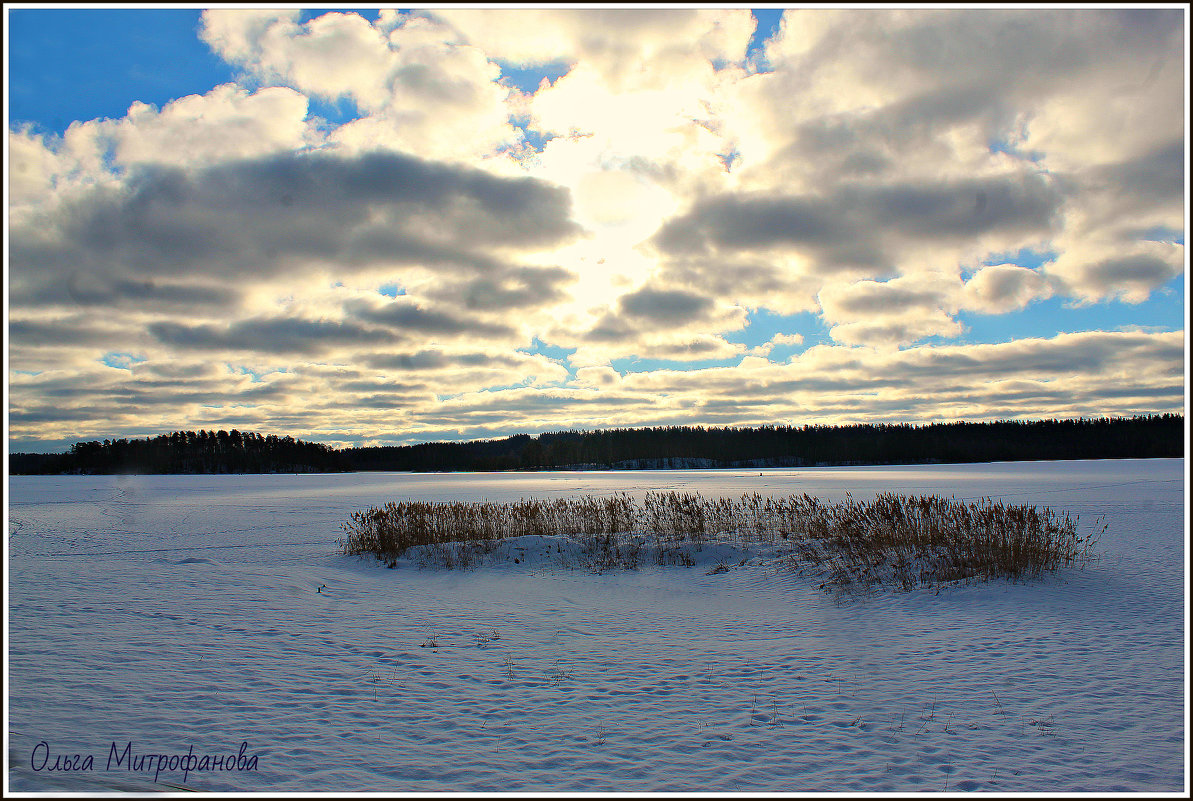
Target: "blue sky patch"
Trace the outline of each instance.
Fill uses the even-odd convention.
[[[566,361],[576,352],[577,348],[568,348],[546,343],[537,337],[533,337],[530,348],[519,348],[518,352],[534,355],[543,355],[549,358],[560,361]]]
[[[724,339],[732,343],[740,343],[752,348],[764,344],[777,335],[784,334],[788,335],[797,334],[803,337],[803,343],[796,345],[778,345],[770,353],[771,360],[780,362],[817,344],[828,344],[832,342],[827,325],[819,313],[808,311],[787,315],[782,315],[765,308],[748,311],[747,324],[742,330],[725,334]]]
[[[331,127],[336,127],[366,116],[358,107],[354,100],[349,97],[341,97],[334,99],[325,99],[312,96],[309,100],[308,107],[308,116],[320,117],[328,122]]]
[[[299,18],[300,22],[304,23],[328,13],[354,13],[371,22],[375,22],[380,17],[380,9],[346,8],[315,8],[311,9],[302,9]]]
[[[991,254],[981,262],[987,266],[993,265],[1012,264],[1025,268],[1034,270],[1056,259],[1059,254],[1053,251],[1047,250],[1038,251],[1031,248],[1025,248],[1015,251],[1010,251]],[[970,275],[975,271],[969,271]]]
[[[200,9],[45,9],[13,9],[9,11],[9,115],[12,128],[24,122],[33,123],[36,131],[62,134],[72,121],[124,117],[133,102],[140,101],[161,107],[172,100],[192,94],[206,94],[214,86],[232,81],[237,70],[214,55],[198,37]]]
[[[771,69],[763,54],[765,43],[777,33],[780,27],[784,9],[772,9],[752,9],[752,13],[757,21],[756,29],[747,49],[747,60],[753,63],[758,72],[766,72]]]
[[[1172,296],[1184,297],[1184,276],[1172,280],[1142,303],[1132,304],[1115,300],[1080,306],[1072,305],[1068,298],[1054,297],[1033,303],[1021,310],[991,315],[963,311],[954,316],[969,329],[960,337],[948,341],[958,344],[997,344],[1024,338],[1050,338],[1062,333],[1074,333],[1093,330],[1114,331],[1137,327],[1153,330],[1171,331],[1182,330],[1184,323],[1182,305],[1171,302]]]
[[[108,352],[103,355],[99,361],[110,367],[119,369],[130,370],[134,364],[147,361],[147,358],[128,353]]]
[[[719,367],[730,367],[738,365],[743,357],[737,355],[728,358],[684,361],[636,356],[613,359],[609,366],[623,376],[633,373],[652,372],[658,370],[673,370],[682,371],[695,370]]]
[[[243,365],[237,366],[228,365],[229,369],[242,375],[249,375],[252,383],[261,383],[263,380],[263,376],[275,373],[285,373],[289,370],[286,368],[272,368],[262,371],[258,371]]]
[[[506,83],[519,89],[523,92],[529,94],[536,94],[544,77],[551,85],[571,70],[572,65],[564,62],[556,62],[530,67],[517,67],[507,63],[497,62],[501,68],[501,79]]]

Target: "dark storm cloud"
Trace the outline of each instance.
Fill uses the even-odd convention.
[[[315,152],[227,162],[196,170],[161,167],[141,167],[119,186],[92,189],[72,199],[52,214],[13,226],[10,259],[14,299],[26,304],[56,298],[69,303],[72,291],[85,302],[111,304],[120,296],[143,301],[171,301],[189,296],[194,303],[220,302],[228,290],[182,286],[168,279],[179,276],[236,279],[289,275],[310,260],[343,270],[374,264],[429,264],[451,269],[486,273],[505,268],[491,250],[560,244],[581,233],[571,218],[568,190],[532,178],[500,178],[466,167],[435,163],[395,153],[375,153],[352,157]],[[78,285],[72,290],[66,279],[73,276]]]
[[[159,322],[148,325],[149,333],[160,342],[185,350],[230,350],[309,354],[322,352],[337,346],[356,344],[381,344],[395,341],[394,335],[387,331],[368,328],[351,323],[306,320],[295,318],[247,319],[224,327],[212,325],[188,325],[170,322]]]
[[[1063,196],[1044,179],[1034,176],[960,180],[934,184],[841,185],[820,196],[780,196],[725,194],[700,200],[685,214],[666,222],[653,238],[654,245],[666,255],[680,258],[780,249],[811,255],[822,271],[855,265],[875,266],[888,262],[887,252],[909,242],[957,243],[988,233],[1047,234]]]

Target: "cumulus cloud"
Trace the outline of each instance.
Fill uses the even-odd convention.
[[[581,385],[602,388],[616,387],[621,381],[621,374],[608,367],[583,367],[576,371],[578,381]]]
[[[1052,243],[1059,256],[1045,269],[1062,286],[1065,293],[1085,303],[1117,297],[1136,304],[1148,298],[1153,291],[1184,271],[1184,245],[1155,239],[1150,232],[1160,230],[1178,231],[1183,229],[1185,168],[1183,143],[1171,142],[1126,160],[1086,167],[1066,176],[1075,198],[1067,212],[1065,229]]]
[[[1013,140],[1026,151],[1040,150],[1062,170],[1110,152],[1137,152],[1181,127],[1179,116],[1162,111],[1165,96],[1171,99],[1182,69],[1181,15],[1178,11],[1151,9],[1128,12],[1067,9],[904,10],[900,9],[835,10],[809,9],[786,11],[780,35],[769,44],[766,56],[775,71],[754,83],[734,121],[749,133],[742,142],[762,163],[800,139],[807,125],[859,123],[870,132],[853,140],[852,147],[888,152],[894,170],[923,170],[937,160],[935,170],[960,174],[981,164],[989,141]],[[1108,122],[1103,115],[1115,107],[1139,110],[1135,119]],[[787,180],[798,176],[797,151],[788,154]]]
[[[308,320],[288,318],[242,320],[225,327],[210,325],[193,326],[169,322],[155,322],[148,326],[149,333],[160,342],[185,350],[234,350],[269,353],[320,353],[336,345],[349,344],[379,345],[396,339],[392,333],[348,323],[335,321]]]
[[[60,207],[23,221],[11,231],[12,297],[19,303],[73,303],[91,298],[118,306],[121,296],[140,303],[140,295],[190,291],[195,304],[225,302],[231,288],[213,282],[286,276],[334,269],[341,277],[370,268],[415,265],[491,278],[518,277],[518,269],[499,260],[495,254],[559,243],[577,235],[578,227],[569,220],[567,191],[536,180],[499,178],[474,169],[449,166],[397,154],[377,153],[351,157],[309,152],[225,162],[203,169],[143,167],[122,184],[83,191]]]
[[[1001,264],[982,267],[965,282],[962,304],[965,308],[987,314],[999,314],[1023,308],[1033,301],[1051,296],[1053,289],[1047,280],[1036,271],[1012,264]]]
[[[240,73],[233,82],[159,105],[135,102],[121,119],[77,120],[59,135],[19,125],[9,129],[11,426],[23,438],[145,434],[182,425],[280,430],[344,443],[399,429],[413,438],[580,426],[957,419],[1176,411],[1183,405],[1183,332],[1149,328],[1022,339],[1010,328],[1000,345],[956,345],[962,312],[1004,316],[1049,297],[1071,304],[1142,303],[1185,272],[1184,17],[1179,9],[790,9],[759,57],[746,61],[755,22],[748,9],[433,9],[377,15],[221,8],[202,13],[199,36]],[[511,86],[508,68],[555,64],[562,76],[525,93]],[[795,314],[818,328],[771,332],[757,321]],[[317,117],[324,100],[348,110],[344,123]],[[624,376],[611,365],[638,357]]]
[[[830,333],[834,340],[847,344],[886,347],[905,345],[932,336],[954,336],[962,332],[962,326],[950,315],[957,310],[952,297],[955,287],[945,276],[899,278],[884,282],[864,280],[848,284],[829,284],[818,295],[824,320],[831,325]]]
[[[478,319],[459,316],[446,312],[425,309],[406,298],[398,298],[384,303],[358,301],[350,302],[344,306],[348,316],[384,327],[401,336],[454,336],[467,335],[492,337],[511,336],[515,330],[509,325],[489,322]]]
[[[671,370],[627,376],[627,387],[664,396],[686,395],[702,388],[705,396],[729,395],[742,386],[750,387],[752,398],[788,398],[787,403],[818,402],[821,394],[835,395],[837,402],[858,409],[878,399],[895,404],[866,419],[885,416],[898,408],[909,418],[926,419],[968,395],[981,398],[990,385],[1004,381],[1034,382],[1058,393],[1072,382],[1074,398],[1084,403],[1110,395],[1110,390],[1125,379],[1135,390],[1134,396],[1147,396],[1153,389],[1180,396],[1180,386],[1171,382],[1171,370],[1179,370],[1184,348],[1182,332],[1151,334],[1139,332],[1088,332],[1059,335],[1050,339],[1022,339],[1007,343],[975,345],[923,345],[898,351],[816,345],[781,366],[756,359],[749,373],[732,367],[706,369],[697,373]],[[966,405],[981,405],[971,397]]]
[[[110,138],[116,160],[123,165],[143,164],[201,164],[233,158],[246,158],[303,147],[315,140],[307,122],[308,99],[300,93],[281,87],[268,87],[252,92],[232,84],[225,84],[203,95],[191,95],[166,104],[160,110],[148,104],[135,101],[123,119],[99,127],[98,135]]]
[[[520,146],[523,134],[509,123],[508,88],[499,84],[500,70],[481,50],[460,44],[448,27],[422,15],[386,13],[374,24],[353,13],[329,13],[301,23],[296,12],[258,13],[240,9],[214,9],[203,12],[201,35],[213,50],[261,80],[279,82],[316,97],[351,99],[366,115],[341,127],[331,136],[334,142],[357,151],[386,147],[455,160],[493,155],[501,148]]]
[[[717,256],[745,251],[792,251],[806,257],[817,272],[828,273],[851,267],[883,271],[892,268],[928,243],[955,244],[1008,235],[1018,238],[1046,235],[1061,205],[1062,195],[1044,175],[1025,174],[995,178],[961,180],[927,184],[841,185],[822,195],[788,196],[756,193],[723,195],[700,200],[688,212],[665,223],[652,241],[664,254]]]
[[[725,358],[743,353],[742,346],[729,343],[716,333],[739,329],[745,324],[746,310],[716,300],[708,296],[678,288],[660,289],[646,286],[621,296],[613,306],[603,311],[587,331],[578,337],[557,328],[551,335],[558,341],[575,342],[579,349],[573,357],[573,363],[599,365],[615,358],[633,356],[683,361]]]
[[[427,289],[427,296],[433,298],[460,304],[469,310],[505,311],[543,307],[567,299],[565,288],[576,280],[576,274],[557,266],[545,267],[522,266],[520,267],[495,268],[462,284],[441,284]]]
[[[429,13],[458,30],[465,39],[501,61],[519,65],[531,65],[561,62],[596,66],[605,81],[618,88],[632,79],[637,86],[669,78],[686,67],[702,67],[713,62],[741,62],[756,23],[746,9],[674,9],[523,9],[511,10],[435,9]]]

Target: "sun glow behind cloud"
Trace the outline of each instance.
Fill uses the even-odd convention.
[[[204,89],[132,97],[122,112],[81,105],[66,125],[61,102],[45,121],[15,113],[9,124],[9,433],[18,450],[55,449],[78,438],[149,435],[186,427],[267,430],[346,445],[629,425],[875,422],[1130,414],[1184,409],[1185,12],[1179,9],[814,9],[752,15],[747,9],[431,9],[361,15],[219,8],[202,13],[193,30],[211,55]],[[8,10],[14,52],[61,29],[80,38],[79,18],[108,13],[178,33],[177,13],[40,10]],[[32,108],[33,62],[22,56],[9,72],[17,109]]]

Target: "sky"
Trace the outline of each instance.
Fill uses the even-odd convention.
[[[216,428],[284,434],[338,446],[381,445],[628,426],[895,423],[1120,416],[1185,410],[1187,15],[1183,6],[1075,8],[461,8],[408,9],[56,8],[6,5],[8,432],[10,451],[60,452],[76,441]]]

